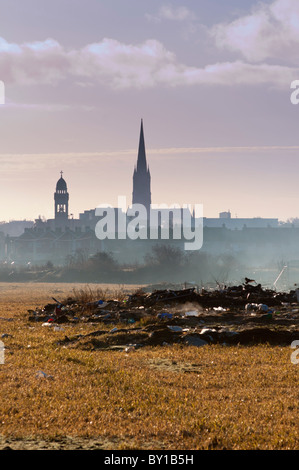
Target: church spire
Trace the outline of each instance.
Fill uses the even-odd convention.
[[[144,137],[143,124],[143,120],[141,119],[140,135],[139,142],[138,156],[137,163],[137,171],[140,171],[147,170],[146,156],[145,145]]]
[[[145,206],[148,211],[150,209],[151,201],[151,178],[149,169],[147,165],[146,158],[145,144],[144,137],[143,124],[143,120],[141,120],[141,125],[140,132],[138,153],[137,164],[134,170],[133,179],[133,191],[132,204],[141,204]]]

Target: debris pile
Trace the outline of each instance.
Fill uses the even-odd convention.
[[[263,289],[261,284],[253,285],[245,283],[237,286],[227,287],[226,286],[222,289],[207,292],[203,290],[199,295],[198,300],[203,307],[217,307],[218,305],[225,308],[243,308],[248,304],[264,304],[270,307],[279,305],[283,302],[290,303],[297,302],[296,291],[290,291],[289,293],[281,292],[280,293],[270,289]]]
[[[77,347],[97,349],[123,349],[128,352],[143,346],[155,346],[178,343],[183,345],[198,346],[209,344],[250,344],[262,342],[272,344],[289,344],[294,340],[299,338],[298,326],[299,310],[296,291],[281,293],[268,289],[263,289],[261,285],[251,285],[252,280],[241,285],[213,290],[180,289],[176,290],[170,289],[157,290],[147,293],[141,290],[130,295],[125,300],[101,299],[90,302],[69,298],[62,302],[52,297],[53,302],[29,312],[29,322],[42,322],[43,325],[52,326],[56,325],[56,331],[62,331],[56,324],[92,323],[104,326],[91,333],[76,335],[72,337],[66,336],[59,344],[70,347]]]

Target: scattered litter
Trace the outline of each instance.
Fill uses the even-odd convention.
[[[53,330],[54,328],[54,331],[64,331],[64,328],[59,326],[54,326]]]
[[[171,313],[163,312],[165,313],[161,313],[157,315],[157,318],[164,319],[164,318],[168,319],[172,319],[173,315]]]
[[[40,370],[39,370],[36,375],[37,378],[43,378],[52,380],[55,378],[51,375],[49,375],[44,372]]]
[[[104,300],[99,300],[97,303],[97,308],[103,308],[107,306],[108,304],[109,303],[102,301]]]
[[[267,306],[269,305],[261,304],[259,306],[259,311],[264,312],[273,313],[273,309],[271,309]]]
[[[209,334],[217,332],[216,331],[215,329],[211,328],[203,328],[200,332],[200,334],[207,334],[205,333]]]
[[[199,314],[199,312],[195,310],[191,310],[193,311],[189,311],[185,312],[185,316],[198,316]]]
[[[169,325],[168,328],[172,331],[176,332],[180,332],[183,331],[183,328],[179,326],[175,326]]]
[[[245,305],[245,309],[247,312],[250,311],[257,311],[259,307],[258,304],[253,303],[249,303]]]
[[[59,300],[54,298],[55,303],[49,303],[34,310],[28,310],[29,320],[48,328],[52,326],[55,331],[63,331],[63,324],[91,323],[95,325],[100,323],[101,327],[92,333],[70,336],[55,342],[66,347],[80,347],[85,345],[93,349],[107,349],[120,350],[128,352],[144,346],[158,346],[178,344],[195,344],[199,346],[206,344],[248,344],[262,341],[274,344],[290,344],[290,340],[297,339],[299,333],[296,327],[296,322],[299,318],[299,311],[297,299],[298,291],[280,292],[264,288],[259,284],[253,285],[253,280],[247,278],[244,284],[213,289],[166,289],[147,292],[140,290],[123,300],[109,299],[99,299],[93,302],[79,301],[73,298]]]
[[[135,347],[133,346],[130,346],[126,347],[124,351],[127,353],[129,353],[135,351]]]

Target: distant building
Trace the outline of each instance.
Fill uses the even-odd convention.
[[[56,187],[56,191],[54,195],[55,206],[55,220],[56,224],[63,224],[67,223],[69,215],[69,194],[67,190],[67,185],[65,181],[62,176],[63,172],[61,170],[61,177],[58,181]]]
[[[11,220],[13,221],[5,222],[0,222],[0,232],[1,232],[5,235],[7,235],[15,237],[19,236],[23,233],[26,228],[32,228],[34,224],[34,221],[26,220]]]
[[[151,196],[151,177],[149,167],[147,163],[143,124],[141,119],[137,161],[133,175],[132,204],[141,204],[158,219],[159,235],[155,240],[128,240],[118,236],[118,227],[116,219],[116,235],[115,240],[106,239],[101,241],[96,237],[95,228],[101,217],[96,215],[96,209],[86,210],[79,214],[79,218],[74,218],[69,212],[69,201],[70,197],[66,181],[63,177],[63,171],[57,182],[54,194],[54,217],[48,220],[36,219],[34,223],[24,226],[24,230],[14,236],[10,233],[2,233],[0,224],[0,259],[20,263],[42,264],[50,261],[58,265],[64,263],[66,258],[80,252],[87,258],[100,251],[112,251],[118,261],[129,263],[137,260],[141,262],[143,256],[157,243],[168,243],[172,240],[171,235],[182,220],[184,210],[171,214],[171,209],[152,209]],[[248,247],[254,252],[265,253],[265,246],[269,247],[269,251],[278,247],[280,253],[288,253],[286,248],[291,247],[294,253],[299,232],[290,228],[283,230],[277,218],[233,218],[230,211],[220,212],[218,218],[203,218],[204,243],[202,249],[208,253],[245,252]],[[183,243],[178,236],[175,241],[176,246],[182,247]],[[191,227],[195,227],[195,217],[190,215]],[[122,212],[127,223],[133,219]],[[121,212],[121,208],[115,208],[115,214]],[[288,240],[284,248],[284,240]]]
[[[219,213],[219,218],[226,219],[230,219],[231,217],[231,212],[229,211],[227,212],[223,212]]]
[[[133,179],[133,185],[132,204],[142,204],[147,210],[149,212],[151,204],[151,178],[149,168],[147,164],[145,146],[143,126],[143,121],[141,121],[141,125],[140,134],[138,154],[137,164],[134,170]]]
[[[230,212],[223,212],[219,214],[219,218],[203,218],[203,227],[217,228],[224,227],[231,230],[241,230],[244,228],[279,228],[279,220],[276,218],[262,218],[258,217],[252,218],[232,218]]]

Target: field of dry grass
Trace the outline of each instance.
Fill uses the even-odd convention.
[[[52,296],[62,298],[72,293],[73,289],[86,291],[85,286],[62,284],[0,284],[0,338],[5,344],[5,362],[0,367],[1,392],[0,411],[0,448],[29,449],[141,449],[157,450],[236,449],[299,449],[299,397],[298,378],[299,366],[291,362],[291,348],[265,345],[249,346],[207,345],[199,348],[191,346],[173,345],[154,347],[147,346],[130,352],[118,351],[103,351],[73,347],[60,347],[57,342],[67,336],[83,334],[105,326],[78,323],[63,325],[63,329],[48,328],[39,323],[29,323],[27,310],[49,303]],[[102,286],[104,290],[112,289],[115,296],[124,290],[131,291],[135,287]]]

